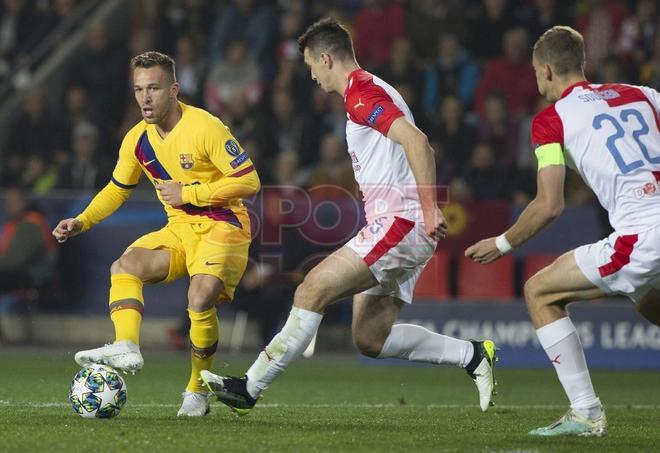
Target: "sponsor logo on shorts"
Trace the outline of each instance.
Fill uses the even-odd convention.
[[[660,180],[655,182],[649,182],[640,187],[633,189],[633,193],[636,199],[641,199],[645,197],[654,195],[660,192]]]

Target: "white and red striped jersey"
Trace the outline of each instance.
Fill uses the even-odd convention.
[[[389,139],[387,135],[394,120],[402,116],[414,124],[413,116],[400,94],[391,86],[379,78],[361,69],[357,69],[350,74],[344,97],[347,114],[346,134],[349,153],[351,157],[355,176],[363,196],[366,218],[369,223],[381,216],[398,216],[422,223],[423,219],[416,182],[402,146]]]
[[[647,87],[618,84],[592,84],[585,81],[568,87],[557,102],[536,115],[532,123],[532,143],[534,147],[558,142],[562,147],[567,165],[577,171],[597,196],[602,206],[608,211],[610,223],[616,231],[624,234],[642,231],[660,224],[660,93]]]

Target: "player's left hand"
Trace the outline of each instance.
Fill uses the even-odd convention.
[[[466,249],[465,256],[481,264],[489,264],[501,258],[503,255],[496,246],[496,237],[492,237],[487,239],[482,240]]]
[[[168,204],[173,207],[178,207],[183,205],[182,194],[182,184],[175,181],[164,181],[163,183],[157,184],[155,186],[164,202]]]

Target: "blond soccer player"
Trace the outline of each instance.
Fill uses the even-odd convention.
[[[605,436],[609,430],[603,407],[593,388],[580,339],[566,309],[567,303],[620,294],[631,299],[640,313],[656,325],[660,325],[660,172],[660,94],[651,88],[616,83],[596,84],[587,81],[583,72],[585,60],[583,36],[568,26],[555,26],[543,34],[534,46],[533,61],[540,94],[554,104],[537,114],[532,123],[531,135],[538,162],[538,187],[536,197],[523,211],[515,224],[500,236],[482,240],[466,250],[466,255],[483,264],[491,263],[527,241],[555,219],[563,211],[565,167],[569,166],[578,172],[592,189],[609,215],[609,220],[615,232],[608,237],[566,253],[525,283],[525,299],[540,342],[553,366],[570,402],[570,409],[553,424],[532,430],[529,434],[539,436]]]

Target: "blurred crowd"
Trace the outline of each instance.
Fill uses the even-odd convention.
[[[528,136],[532,116],[548,105],[537,93],[530,48],[543,31],[555,24],[569,24],[585,35],[588,79],[593,82],[625,82],[660,87],[660,24],[657,2],[653,0],[333,0],[306,1],[302,0],[136,0],[130,3],[133,9],[129,36],[113,37],[108,24],[97,22],[89,24],[84,46],[68,69],[62,101],[53,108],[46,100],[45,87],[30,87],[2,148],[0,186],[19,186],[42,194],[56,189],[97,190],[108,182],[122,137],[140,118],[131,92],[129,57],[153,48],[175,57],[182,101],[205,108],[221,118],[251,155],[265,184],[290,184],[308,187],[329,183],[354,191],[351,164],[346,151],[344,126],[346,119],[342,96],[324,93],[311,79],[298,51],[296,37],[313,21],[324,16],[335,16],[351,29],[359,63],[394,86],[405,97],[419,127],[428,135],[436,154],[437,180],[453,200],[506,199],[523,206],[535,195],[535,161]],[[0,18],[0,66],[9,67],[81,2],[76,0],[3,0]],[[591,194],[576,176],[567,185],[568,203],[592,203]]]

